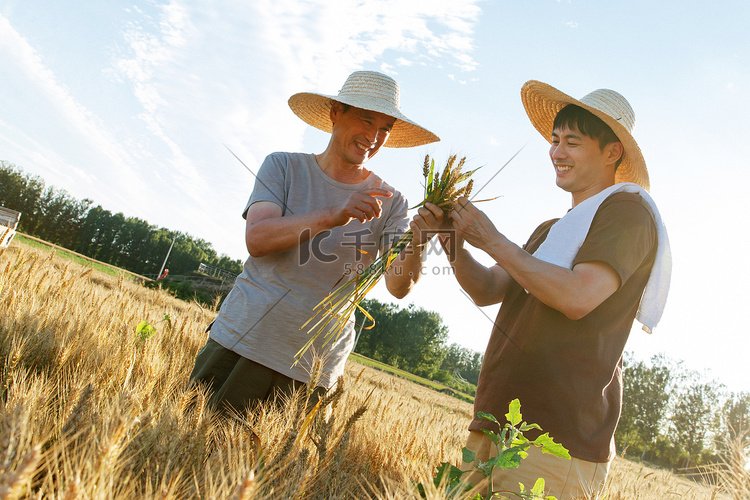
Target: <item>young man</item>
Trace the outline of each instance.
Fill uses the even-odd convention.
[[[558,186],[572,195],[572,208],[565,217],[540,224],[523,248],[512,243],[466,198],[460,199],[450,218],[459,242],[443,242],[446,249],[458,248],[450,258],[460,284],[479,306],[502,302],[484,358],[475,401],[475,412],[490,413],[502,421],[511,400],[520,399],[524,420],[536,423],[570,451],[572,461],[555,457],[532,447],[518,469],[495,471],[495,490],[518,491],[519,481],[530,489],[538,478],[545,478],[548,493],[559,498],[597,498],[615,453],[613,435],[620,415],[622,396],[622,353],[635,316],[650,329],[659,320],[668,289],[671,263],[667,238],[657,210],[646,190],[649,184],[645,161],[631,133],[634,120],[633,110],[623,96],[610,90],[596,90],[579,101],[541,82],[529,81],[522,87],[522,100],[531,122],[551,144],[549,152]],[[495,449],[482,429],[498,431],[489,421],[474,417],[466,445],[486,462]],[[431,205],[417,216],[411,226],[426,229],[437,225],[441,216]],[[491,255],[497,264],[489,268],[479,264],[463,246],[463,240]],[[482,477],[476,474],[470,480],[476,482]]]
[[[315,306],[326,297],[342,277],[365,266],[398,238],[408,225],[406,199],[363,166],[383,147],[412,147],[440,140],[437,136],[403,116],[399,108],[399,90],[396,81],[378,72],[353,72],[337,96],[309,93],[297,93],[288,100],[292,110],[308,124],[332,134],[328,146],[321,154],[273,153],[266,158],[259,171],[254,189],[242,216],[246,218],[246,243],[250,255],[211,328],[208,342],[198,355],[190,380],[208,384],[213,394],[212,402],[222,408],[232,407],[240,411],[253,402],[273,398],[279,393],[287,393],[309,382],[313,351],[323,359],[323,368],[316,382],[318,394],[331,386],[344,371],[345,362],[354,345],[353,316],[338,341],[324,346],[322,335],[297,365],[294,356],[310,337],[301,327],[312,316]],[[398,298],[404,297],[417,281],[422,261],[420,245],[427,236],[418,234],[413,249],[402,253],[385,279],[388,290]]]

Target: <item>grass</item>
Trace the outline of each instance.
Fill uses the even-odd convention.
[[[77,253],[56,245],[29,236],[16,233],[15,240],[28,246],[34,248],[44,251],[53,251],[61,258],[70,260],[79,264],[109,275],[117,277],[121,275],[129,279],[136,280],[143,280],[143,277],[129,272],[121,268],[115,267],[105,263]]]
[[[280,404],[265,404],[234,418],[222,418],[204,404],[207,395],[187,382],[197,352],[205,341],[204,327],[215,316],[215,311],[98,271],[16,241],[0,254],[0,498],[172,499],[205,498],[262,499],[294,498],[317,499],[358,498],[419,499],[412,481],[429,484],[436,466],[445,460],[458,464],[473,407],[467,402],[358,363],[348,363],[341,390],[329,396],[318,409],[307,415],[304,392]],[[725,498],[709,488],[617,459],[607,489],[607,499]],[[155,335],[145,340],[135,333],[141,320],[156,326]],[[427,499],[444,499],[438,491],[428,490]],[[158,322],[169,314],[171,322]]]
[[[349,356],[349,360],[380,370],[432,389],[438,391],[453,395],[472,404],[474,400],[473,396],[457,391],[441,383],[429,380],[380,362],[353,352]]]

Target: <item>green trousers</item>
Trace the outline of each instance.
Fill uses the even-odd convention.
[[[274,400],[282,396],[290,396],[294,391],[307,388],[305,384],[248,359],[226,348],[209,338],[206,344],[197,355],[195,365],[190,376],[191,382],[205,384],[209,387],[211,395],[210,404],[226,411],[232,409],[241,412],[254,403]],[[310,397],[309,407],[314,406],[327,389],[317,386]]]

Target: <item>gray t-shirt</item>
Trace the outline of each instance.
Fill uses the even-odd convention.
[[[211,328],[210,337],[224,347],[287,376],[308,383],[312,352],[324,357],[324,368],[319,385],[330,387],[343,372],[345,363],[354,343],[354,317],[350,318],[338,341],[323,346],[323,334],[319,337],[300,362],[293,367],[294,356],[309,339],[308,331],[299,329],[314,313],[313,309],[337,286],[373,260],[381,247],[389,248],[408,226],[406,199],[397,191],[389,198],[382,198],[382,217],[363,223],[355,220],[320,234],[289,251],[257,258],[249,257]],[[380,179],[372,173],[360,184],[344,184],[331,179],[321,170],[313,154],[291,153],[273,153],[266,158],[258,173],[254,189],[243,213],[254,203],[261,201],[273,202],[282,207],[282,216],[307,213],[342,203],[355,191],[370,187],[380,187]]]

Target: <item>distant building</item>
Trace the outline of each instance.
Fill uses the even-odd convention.
[[[20,212],[2,207],[0,207],[0,248],[7,248],[15,236],[18,224],[21,214]]]

